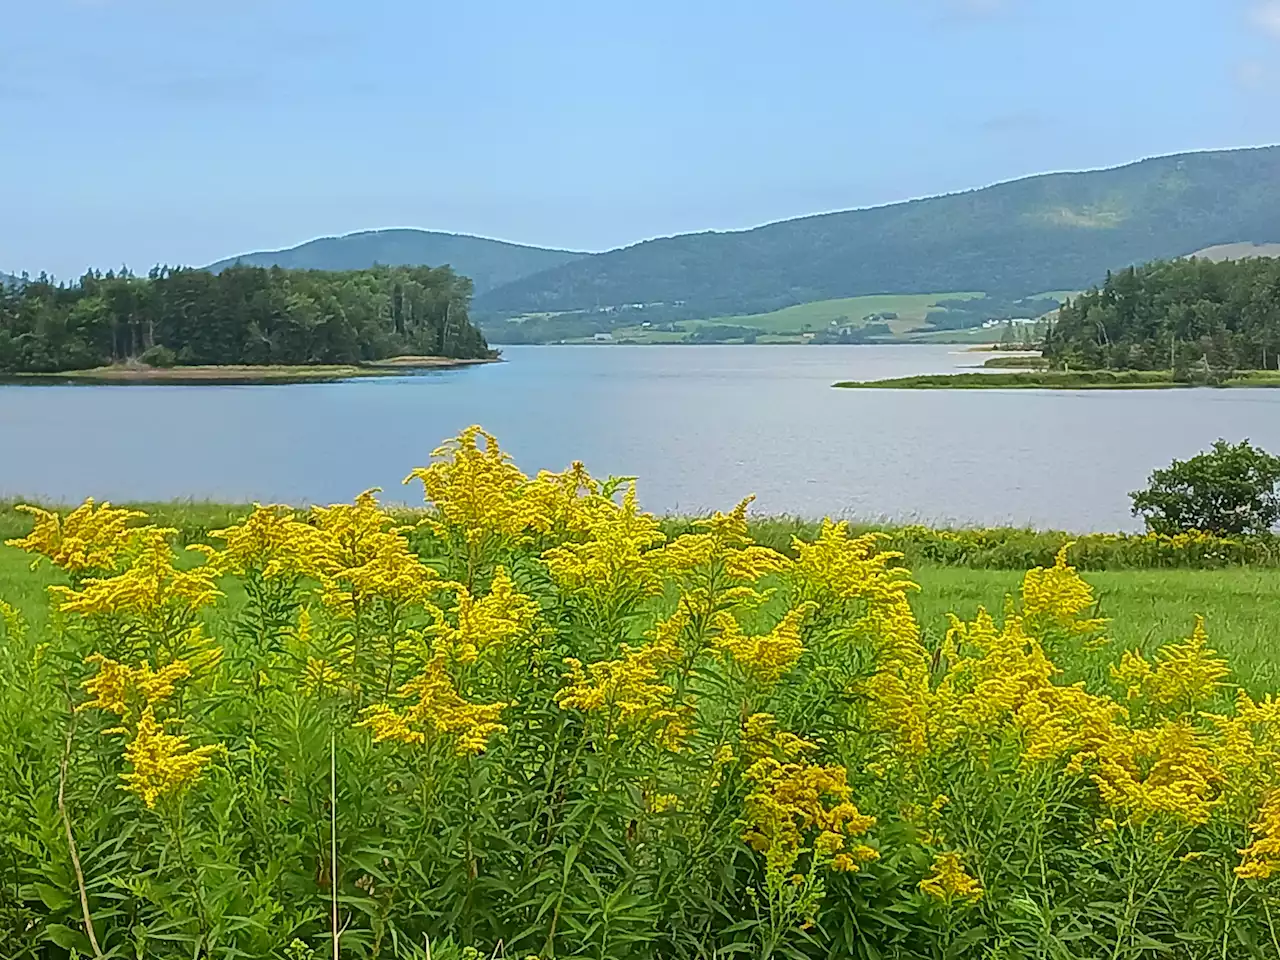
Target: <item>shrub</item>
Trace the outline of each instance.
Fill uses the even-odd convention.
[[[1169,535],[1200,531],[1226,536],[1266,534],[1273,529],[1280,516],[1280,499],[1277,495],[1277,486],[1280,482],[1280,459],[1254,447],[1246,440],[1234,445],[1220,439],[1209,452],[1202,453],[1186,461],[1174,461],[1168,468],[1153,471],[1146,489],[1131,494],[1134,515],[1143,517],[1149,530],[1158,534]]]
[[[173,350],[161,344],[156,344],[144,351],[138,358],[141,363],[154,368],[173,368],[177,363],[177,355]]]

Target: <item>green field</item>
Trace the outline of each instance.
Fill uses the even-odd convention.
[[[953,292],[916,295],[895,294],[826,300],[801,304],[764,314],[718,317],[708,322],[753,327],[767,333],[783,334],[821,331],[835,325],[861,326],[865,317],[873,314],[898,313],[898,319],[889,322],[890,330],[899,335],[915,330],[924,325],[927,315],[940,301],[981,299],[985,294],[978,292]]]
[[[1084,575],[1097,592],[1102,615],[1112,619],[1111,635],[1119,648],[1150,650],[1164,643],[1187,636],[1196,615],[1205,615],[1212,642],[1238,670],[1238,680],[1252,691],[1280,688],[1280,605],[1274,601],[1280,594],[1280,569],[1236,568],[1221,570],[1126,570],[1091,572]],[[969,569],[928,564],[913,569],[913,576],[922,589],[913,596],[913,606],[931,649],[945,636],[948,612],[972,619],[980,606],[998,614],[1007,595],[1018,593],[1024,570]],[[38,631],[46,622],[46,587],[65,581],[45,562],[33,569],[29,555],[0,544],[0,599],[19,607]],[[233,582],[223,584],[230,597],[218,615],[233,620],[242,602],[242,595]],[[238,509],[203,508],[211,524],[230,523]],[[200,562],[200,554],[187,553],[191,565]]]
[[[1102,615],[1112,620],[1109,632],[1115,649],[1101,651],[1104,660],[1114,659],[1116,649],[1139,649],[1148,654],[1161,644],[1189,636],[1195,615],[1204,615],[1212,644],[1225,655],[1236,671],[1236,679],[1254,694],[1280,686],[1280,605],[1274,601],[1280,594],[1280,571],[1235,568],[1226,570],[1133,570],[1084,573],[1084,577],[1095,589]],[[981,605],[998,615],[1005,596],[1018,592],[1022,571],[976,570],[932,566],[915,570],[915,578],[922,588],[912,602],[929,642],[940,640],[946,629],[948,611],[969,619]]]

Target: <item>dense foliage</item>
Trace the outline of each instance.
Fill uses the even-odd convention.
[[[266,506],[220,534],[197,565],[173,552],[168,533],[129,511],[88,503],[66,517],[33,509],[34,528],[18,545],[64,571],[39,635],[13,607],[0,605],[0,954],[6,957],[424,958],[429,938],[517,956],[654,957],[1029,958],[1270,957],[1280,941],[1280,704],[1238,691],[1200,623],[1157,650],[1114,650],[1091,590],[1065,559],[1030,571],[1000,616],[953,621],[945,639],[931,647],[912,616],[910,575],[879,541],[828,521],[784,555],[750,541],[744,503],[672,537],[637,509],[631,485],[593,480],[582,467],[527,478],[480,431],[471,428],[412,475],[425,487],[429,510],[416,527],[400,527],[372,496],[302,514]]]
[[[477,298],[477,315],[583,310],[628,304],[684,304],[705,317],[760,313],[803,302],[891,292],[983,291],[1014,296],[1083,289],[1113,267],[1187,255],[1211,245],[1241,241],[1272,242],[1280,219],[1280,147],[1167,156],[1112,170],[1035,177],[969,192],[886,206],[789,220],[741,232],[709,232],[658,239],[561,265],[503,286]]]
[[[1234,445],[1218,439],[1211,450],[1153,472],[1146,488],[1131,495],[1134,516],[1141,516],[1151,532],[1166,535],[1202,531],[1224,536],[1269,534],[1280,519],[1280,458],[1254,447],[1246,440]]]
[[[1102,287],[1092,289],[1062,308],[1050,329],[1045,342],[1045,356],[1074,367],[1150,370],[1172,368],[1178,379],[1190,380],[1194,377],[1220,379],[1224,371],[1255,369],[1280,369],[1280,259],[1258,258],[1216,263],[1197,259],[1153,263],[1108,274]]]
[[[0,291],[0,372],[47,372],[86,368],[138,359],[156,364],[290,364],[353,363],[409,353],[474,359],[489,353],[484,338],[468,319],[471,283],[447,268],[385,268],[339,273],[236,267],[217,274],[199,270],[157,268],[145,279],[125,273],[87,274],[73,285],[56,284],[41,277]]]
[[[248,253],[213,264],[206,269],[217,272],[238,264],[299,270],[349,271],[366,270],[378,266],[447,265],[473,281],[477,295],[499,286],[584,256],[575,252],[526,246],[478,237],[413,229],[381,229],[313,240],[290,249]]]

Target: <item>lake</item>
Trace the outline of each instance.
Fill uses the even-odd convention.
[[[507,347],[505,363],[392,378],[282,386],[0,386],[0,494],[72,502],[89,495],[116,501],[184,498],[299,503],[346,501],[367,487],[382,486],[386,499],[417,502],[421,487],[404,488],[400,480],[444,439],[475,422],[496,434],[524,470],[559,469],[579,458],[597,475],[639,475],[641,502],[657,512],[694,512],[731,506],[745,494],[757,494],[757,512],[975,524],[1015,523],[1082,531],[1133,529],[1126,493],[1142,485],[1152,469],[1205,448],[1217,438],[1243,439],[1280,452],[1280,390],[1077,391],[872,391],[831,389],[833,381],[947,372],[980,364],[985,356],[952,346],[610,346]]]

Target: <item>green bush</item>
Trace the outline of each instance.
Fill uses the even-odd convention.
[[[1254,447],[1246,440],[1234,445],[1219,439],[1211,450],[1152,473],[1147,489],[1131,494],[1134,515],[1143,517],[1149,531],[1166,536],[1201,531],[1223,536],[1257,535],[1269,533],[1280,519],[1280,497],[1276,494],[1280,480],[1280,459]]]

